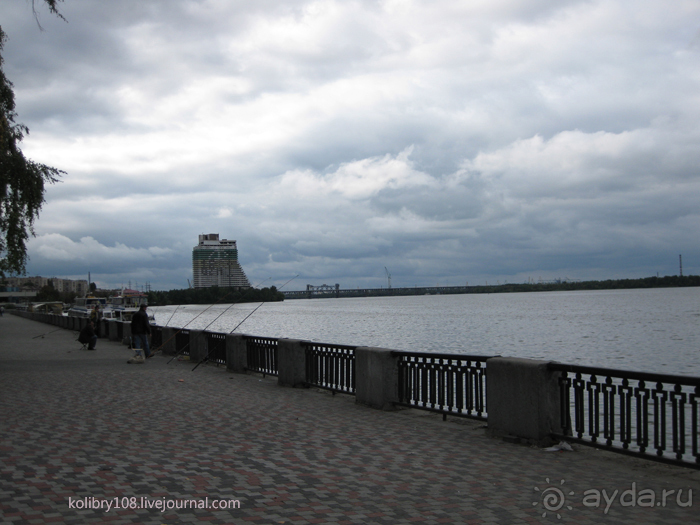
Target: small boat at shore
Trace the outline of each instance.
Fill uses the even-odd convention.
[[[89,318],[91,315],[95,307],[98,306],[103,309],[107,303],[107,299],[102,297],[87,296],[80,298],[76,298],[75,302],[68,311],[68,316],[75,317]]]
[[[63,303],[59,301],[49,301],[51,302],[32,303],[27,307],[27,311],[31,312],[40,313],[47,313],[59,315],[63,315]]]
[[[130,322],[132,317],[139,309],[142,304],[147,305],[147,295],[136,290],[128,289],[122,289],[119,295],[109,297],[106,305],[102,313],[102,318],[108,320]],[[154,316],[149,315],[149,319]]]

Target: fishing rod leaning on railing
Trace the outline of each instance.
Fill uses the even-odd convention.
[[[166,344],[174,338],[188,326],[212,307],[223,302],[228,297],[233,293],[239,290],[231,290],[217,301],[195,316],[187,323],[176,331],[172,336],[165,341],[163,341],[159,347],[153,351],[154,353],[161,350]],[[243,300],[251,290],[256,289],[261,285],[271,278],[267,278],[259,283],[259,284],[246,290],[244,294],[239,299],[233,303],[221,314],[210,323],[207,327],[211,325],[215,321],[229,309]],[[189,345],[189,341],[186,346],[174,355],[166,364],[168,364],[174,359],[179,356],[181,352],[185,350]]]
[[[237,304],[242,301],[245,297],[251,290],[256,289],[260,286],[265,282],[272,278],[268,278],[261,282],[257,285],[253,287],[248,289],[239,299],[239,300],[231,304],[213,320],[206,326],[200,331],[200,336],[213,324],[230,309]],[[185,350],[192,342],[190,339],[187,344],[170,359],[167,364],[169,364],[174,358],[179,356],[181,352]],[[181,330],[180,331],[184,330],[184,326]],[[178,333],[176,332],[173,337]]]
[[[200,365],[205,362],[209,360],[210,355],[212,355],[219,347],[223,341],[219,341],[216,345],[212,345],[213,347],[195,366],[192,370],[193,371]],[[233,333],[237,329],[263,305],[267,301],[264,301],[259,305],[252,311],[230,331],[229,334]],[[297,274],[282,285],[278,290],[280,290],[288,284],[299,276],[299,274]]]

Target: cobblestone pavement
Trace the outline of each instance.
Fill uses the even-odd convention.
[[[700,472],[578,447],[572,452],[548,452],[487,437],[483,424],[409,410],[385,412],[356,405],[353,397],[320,391],[278,387],[275,378],[230,373],[213,366],[201,366],[192,373],[192,363],[173,361],[159,355],[140,365],[126,365],[130,351],[119,344],[99,339],[96,352],[82,351],[76,333],[6,314],[0,321],[0,515],[2,523],[209,523],[213,524],[410,523],[603,523],[670,524],[700,522]],[[216,500],[236,500],[240,505],[230,509],[159,507],[208,503]]]

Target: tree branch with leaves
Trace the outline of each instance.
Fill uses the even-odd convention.
[[[28,259],[26,243],[30,235],[34,235],[34,224],[45,201],[45,185],[57,182],[64,171],[31,160],[26,158],[18,145],[29,132],[27,126],[16,122],[15,101],[13,85],[4,74],[2,53],[7,37],[0,26],[0,276],[11,274],[23,275],[26,271],[26,263]],[[56,0],[45,0],[51,12],[63,18],[56,8]]]

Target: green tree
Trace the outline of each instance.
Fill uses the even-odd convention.
[[[0,275],[11,274],[25,274],[27,258],[26,243],[30,234],[34,235],[33,225],[45,200],[45,183],[56,183],[63,171],[26,159],[18,145],[29,132],[25,125],[16,122],[15,103],[13,85],[4,75],[2,52],[7,37],[0,26]],[[51,12],[62,18],[56,6],[58,0],[45,0]]]
[[[49,283],[41,288],[37,294],[36,299],[38,301],[57,301],[61,300],[61,295],[54,287],[52,283]]]

